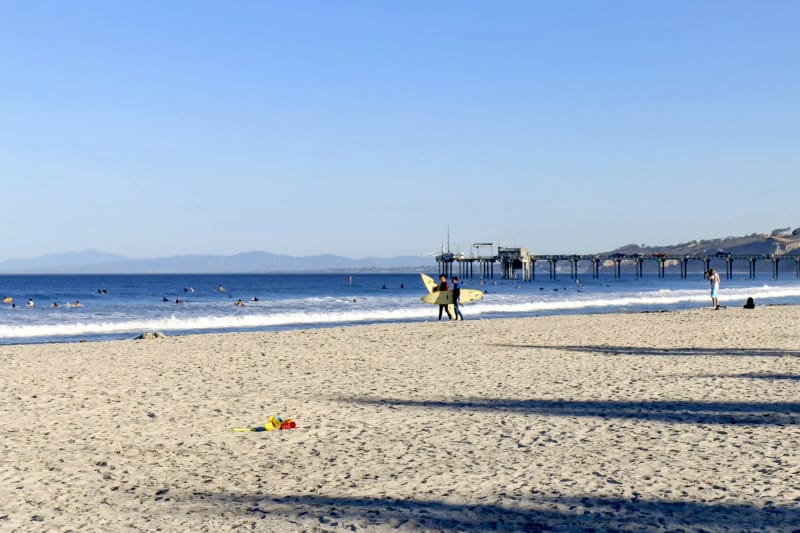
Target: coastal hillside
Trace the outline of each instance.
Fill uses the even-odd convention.
[[[800,227],[794,229],[790,228],[777,228],[768,233],[754,233],[748,236],[732,237],[704,240],[695,240],[673,245],[665,245],[629,244],[607,253],[621,253],[627,255],[638,254],[649,255],[659,253],[670,255],[713,255],[719,252],[730,253],[734,255],[765,255],[770,254],[795,256],[800,254]]]

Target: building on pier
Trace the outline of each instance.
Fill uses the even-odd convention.
[[[498,247],[497,259],[501,268],[501,274],[503,279],[516,279],[517,270],[521,272],[522,280],[529,281],[533,279],[533,275],[532,268],[533,264],[528,250],[524,248],[518,248]]]

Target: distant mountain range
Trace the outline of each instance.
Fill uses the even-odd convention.
[[[391,272],[416,272],[436,268],[431,256],[406,256],[356,259],[333,255],[323,255],[299,257],[255,251],[227,256],[213,255],[185,255],[146,259],[140,259],[90,250],[81,252],[47,255],[30,259],[12,259],[0,262],[0,273],[8,274],[57,273],[105,274],[148,273],[158,274],[171,273],[261,273],[306,272]],[[778,228],[769,234],[757,233],[742,237],[728,237],[717,239],[694,241],[673,245],[657,246],[630,244],[605,253],[644,254],[664,253],[670,255],[713,255],[720,251],[746,255],[772,254],[793,256],[800,255],[800,228]]]
[[[357,272],[416,271],[429,270],[434,262],[430,256],[402,256],[386,258],[370,258],[356,259],[332,255],[298,257],[255,251],[227,256],[215,255],[184,255],[146,259],[137,259],[124,256],[89,250],[81,252],[47,255],[30,259],[12,259],[0,262],[0,273],[13,274],[70,274],[74,273],[93,274],[151,273],[155,274],[178,273],[259,273],[347,271]]]

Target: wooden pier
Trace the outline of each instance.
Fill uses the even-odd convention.
[[[558,264],[566,262],[570,267],[569,275],[573,280],[578,278],[581,264],[586,265],[593,278],[599,278],[602,269],[611,269],[615,278],[622,278],[624,265],[633,267],[636,277],[643,277],[646,263],[654,263],[658,277],[664,278],[668,269],[678,266],[681,279],[688,279],[690,264],[702,264],[702,273],[707,271],[715,264],[724,263],[724,274],[729,279],[733,278],[735,264],[746,263],[750,280],[756,278],[759,262],[770,265],[772,279],[779,279],[779,264],[783,261],[795,261],[795,276],[800,278],[800,255],[780,255],[776,254],[748,255],[721,253],[710,255],[672,255],[660,253],[649,255],[638,254],[626,255],[622,254],[568,255],[531,255],[526,248],[514,248],[498,247],[496,253],[486,253],[486,248],[492,251],[494,246],[490,243],[477,243],[472,246],[478,253],[468,256],[448,252],[444,252],[436,256],[440,274],[452,276],[454,262],[458,265],[459,276],[463,278],[474,278],[474,264],[478,263],[480,279],[493,279],[495,274],[494,266],[498,263],[501,279],[516,279],[519,273],[521,281],[533,281],[535,277],[535,267],[537,261],[548,263],[549,279],[556,279],[558,272]],[[721,275],[723,269],[719,268]]]

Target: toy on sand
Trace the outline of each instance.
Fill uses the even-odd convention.
[[[231,429],[235,432],[257,432],[279,430],[284,430],[295,429],[297,426],[295,422],[291,419],[283,419],[272,415],[263,426],[253,427],[235,427]]]

